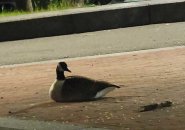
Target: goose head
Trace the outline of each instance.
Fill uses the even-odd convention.
[[[64,80],[65,79],[64,72],[65,71],[71,72],[68,68],[67,64],[64,62],[59,62],[56,69],[57,79],[60,80]]]
[[[71,72],[68,68],[67,64],[64,62],[59,62],[57,66],[57,70],[60,71],[64,71],[62,72],[66,71]]]

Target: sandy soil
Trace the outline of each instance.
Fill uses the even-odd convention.
[[[68,61],[69,67],[73,72],[70,74],[66,73],[66,75],[80,75],[90,77],[99,80],[109,81],[118,85],[126,85],[112,92],[102,99],[97,101],[72,103],[56,103],[49,99],[48,92],[50,86],[55,78],[55,69],[56,63],[52,63],[29,65],[13,67],[8,67],[0,68],[0,116],[11,116],[23,119],[30,119],[62,122],[72,124],[81,124],[94,127],[110,128],[116,130],[120,129],[147,130],[179,130],[185,129],[185,80],[185,48],[179,48],[175,49],[143,53],[138,53],[116,56]],[[139,106],[161,102],[169,100],[173,102],[172,107],[146,112],[138,112]]]

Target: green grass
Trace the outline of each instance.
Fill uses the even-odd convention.
[[[4,11],[0,13],[0,17],[16,16],[21,15],[36,13],[43,12],[53,11],[64,10],[74,8],[90,7],[95,6],[96,5],[88,5],[90,4],[86,5],[82,5],[72,4],[68,2],[62,2],[64,3],[56,4],[50,4],[48,7],[48,9],[42,9],[36,8],[33,12],[29,12],[14,10],[16,11],[10,12]]]
[[[27,12],[15,10],[16,11],[10,12],[5,11],[1,13],[0,12],[0,17],[14,16],[16,16],[26,14],[30,14],[30,12]]]

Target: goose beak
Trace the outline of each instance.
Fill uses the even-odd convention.
[[[71,74],[71,72],[67,67],[66,71],[70,72]]]

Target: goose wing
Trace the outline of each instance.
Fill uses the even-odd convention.
[[[97,93],[106,88],[111,87],[120,87],[106,82],[101,81],[97,81],[89,78],[78,76],[70,76],[72,77],[67,77],[62,88],[62,95],[64,99],[69,100],[87,100],[91,99],[95,97]]]

